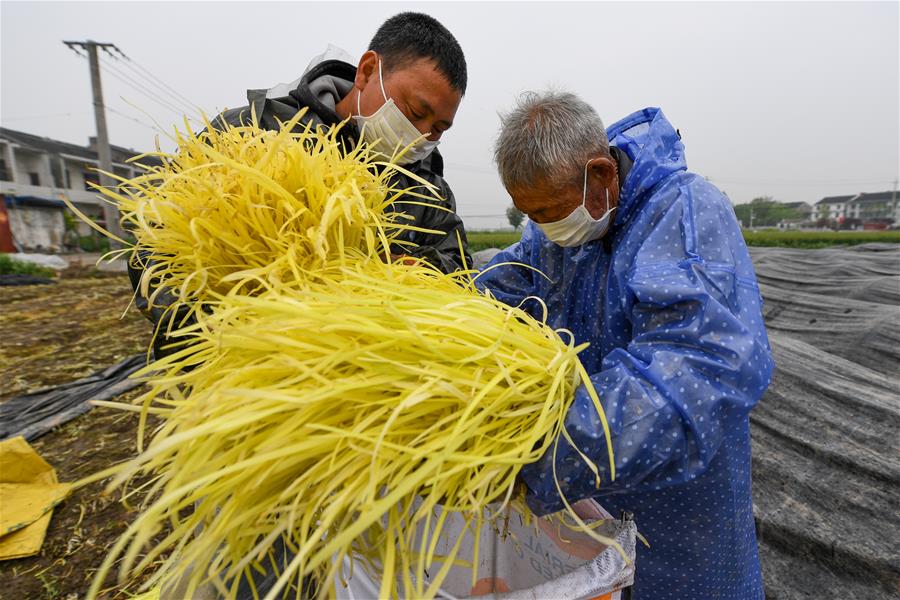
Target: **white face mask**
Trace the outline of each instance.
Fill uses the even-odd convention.
[[[386,102],[371,116],[362,116],[360,108],[360,95],[357,95],[357,114],[354,118],[361,130],[361,136],[372,148],[387,158],[393,157],[395,153],[407,148],[404,154],[396,162],[403,165],[425,159],[438,145],[440,141],[429,141],[423,138],[421,133],[386,94],[384,90],[380,59],[379,62],[379,78],[381,90]]]
[[[608,230],[611,214],[615,207],[609,209],[598,219],[594,219],[586,208],[587,174],[588,162],[585,166],[583,193],[583,200],[581,205],[563,219],[554,222],[542,224],[537,224],[549,240],[563,247],[572,247],[581,245],[587,242],[601,238]],[[609,192],[606,188],[606,203],[609,208]]]

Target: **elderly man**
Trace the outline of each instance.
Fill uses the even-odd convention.
[[[637,552],[636,599],[762,599],[763,593],[751,501],[749,413],[770,382],[773,363],[761,312],[761,301],[753,267],[729,200],[704,178],[688,171],[680,135],[658,108],[638,111],[606,129],[594,110],[571,93],[526,94],[504,119],[495,152],[499,173],[516,206],[530,217],[521,241],[497,255],[490,264],[523,263],[541,272],[511,264],[485,271],[478,283],[506,303],[523,306],[540,317],[545,303],[550,325],[571,331],[576,343],[591,343],[580,356],[602,401],[612,435],[616,478],[609,477],[607,448],[598,415],[583,386],[578,391],[564,423],[577,449],[560,436],[557,449],[523,470],[530,507],[540,515],[563,509],[556,483],[569,503],[592,496],[613,512],[630,511],[650,544]],[[600,468],[601,485],[579,455],[578,448]]]

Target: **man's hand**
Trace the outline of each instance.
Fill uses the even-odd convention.
[[[391,262],[399,263],[407,265],[414,265],[418,263],[418,259],[411,257],[407,255],[397,254],[391,254]]]

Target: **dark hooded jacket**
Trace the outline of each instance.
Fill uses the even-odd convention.
[[[304,74],[296,88],[286,96],[275,98],[267,97],[266,90],[247,90],[248,106],[223,112],[214,122],[213,126],[234,125],[249,122],[252,106],[263,129],[279,129],[279,124],[293,118],[302,108],[309,108],[296,128],[300,129],[311,123],[315,126],[331,127],[340,124],[342,120],[335,111],[335,104],[351,90],[357,67],[340,60],[325,60],[314,66]],[[442,271],[449,273],[464,268],[459,249],[459,239],[466,250],[465,263],[471,266],[471,259],[467,252],[467,241],[463,223],[456,213],[455,197],[443,176],[443,159],[436,149],[423,160],[404,166],[407,170],[434,185],[441,197],[434,200],[436,206],[408,205],[394,208],[412,218],[418,227],[445,232],[441,235],[406,231],[400,236],[402,240],[413,242],[416,246],[397,246],[395,253],[423,258]],[[346,122],[339,133],[350,148],[359,140],[359,129],[351,122]],[[401,189],[420,185],[410,178],[398,173],[394,180]]]

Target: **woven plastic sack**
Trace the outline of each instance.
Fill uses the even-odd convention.
[[[488,596],[495,600],[534,600],[552,598],[559,600],[620,600],[622,590],[633,584],[636,527],[632,520],[615,520],[591,499],[577,503],[573,508],[585,522],[605,521],[594,531],[616,541],[624,552],[625,556],[613,547],[600,544],[588,535],[567,529],[545,519],[535,519],[527,526],[521,515],[513,511],[499,522],[486,523],[479,532],[479,555],[474,587],[471,568],[454,564],[443,582],[437,597],[450,600]],[[344,563],[341,579],[335,582],[338,600],[370,600],[379,596],[380,579],[372,567],[359,560],[352,563],[348,557]],[[448,554],[461,532],[464,536],[457,559],[471,563],[475,538],[462,517],[456,514],[447,517],[435,554]],[[432,571],[437,572],[442,564],[436,560]]]

